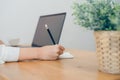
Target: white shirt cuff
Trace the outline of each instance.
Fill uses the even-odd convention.
[[[16,47],[5,47],[5,52],[6,56],[5,57],[5,61],[18,61],[19,53],[20,48]]]
[[[19,56],[20,48],[16,47],[8,47],[4,45],[0,45],[0,62],[1,64],[5,62],[18,61]]]
[[[4,59],[5,54],[4,53],[4,49],[5,45],[0,45],[0,64],[3,64],[5,62]]]

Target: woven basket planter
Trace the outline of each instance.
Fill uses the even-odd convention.
[[[98,58],[99,66],[99,70],[103,72],[115,74],[120,74],[120,31],[95,31],[94,33],[96,41],[96,53]]]

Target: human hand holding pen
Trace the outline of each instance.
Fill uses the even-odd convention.
[[[43,60],[55,60],[59,58],[59,54],[60,55],[64,52],[65,48],[63,46],[59,45],[51,45],[53,46],[49,45],[51,46],[45,46],[38,50],[39,52],[40,50],[41,54],[38,54],[38,59]]]
[[[44,49],[40,52],[43,52],[45,54],[40,54],[40,55],[39,57],[41,58],[40,59],[44,60],[48,60],[46,59],[50,60],[54,60],[58,59],[61,54],[63,54],[63,53],[65,49],[64,47],[60,45],[56,45],[55,41],[50,30],[49,29],[47,24],[45,24],[45,27],[54,45],[52,46],[45,46],[40,49]],[[43,56],[41,57],[40,57],[40,56]]]
[[[47,45],[49,46],[45,46],[38,48],[40,47],[30,48],[21,48],[20,55],[19,54],[19,59],[20,61],[23,60],[37,59],[42,60],[55,60],[59,58],[59,54],[60,55],[64,52],[65,48],[63,46],[59,45]]]

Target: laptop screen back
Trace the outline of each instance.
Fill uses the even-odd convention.
[[[60,14],[56,14],[48,15],[40,16],[37,27],[35,34],[33,39],[32,46],[39,47],[47,45],[53,45],[53,43],[50,37],[50,36],[47,31],[45,27],[46,23],[48,25],[49,29],[50,30],[52,35],[54,39],[56,44],[60,43],[59,42],[60,37],[62,30],[66,14],[67,13],[58,13]]]

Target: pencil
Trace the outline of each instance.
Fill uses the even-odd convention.
[[[54,39],[52,35],[50,30],[49,29],[47,24],[45,24],[45,27],[51,39],[53,44],[55,45],[56,44]]]

